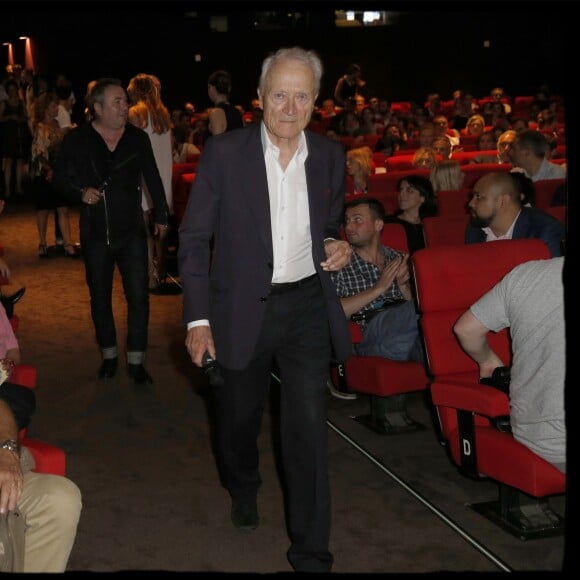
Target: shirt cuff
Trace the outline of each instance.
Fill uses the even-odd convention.
[[[194,327],[201,326],[210,326],[209,321],[210,320],[204,319],[200,319],[202,320],[193,321],[188,323],[187,326],[187,330],[189,330]]]

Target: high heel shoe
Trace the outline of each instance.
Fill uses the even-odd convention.
[[[40,258],[44,258],[48,257],[48,252],[47,245],[45,244],[39,244],[38,249],[38,254]]]
[[[70,243],[67,243],[63,244],[63,251],[65,256],[71,258],[77,258],[78,256],[75,245],[69,242]]]

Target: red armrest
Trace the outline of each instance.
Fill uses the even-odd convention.
[[[489,386],[478,384],[460,384],[435,382],[431,384],[431,396],[434,406],[449,407],[473,412],[479,415],[491,418],[495,417],[508,416],[510,412],[509,399],[507,395],[498,389]]]

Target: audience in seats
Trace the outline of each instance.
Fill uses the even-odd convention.
[[[434,139],[432,143],[431,147],[435,154],[440,156],[443,160],[450,159],[453,151],[453,146],[450,139],[446,136],[439,136]]]
[[[426,121],[419,129],[418,133],[419,147],[430,148],[432,145],[433,141],[436,134],[436,129],[434,123],[430,121]]]
[[[352,137],[356,138],[360,137],[362,138],[363,134],[358,115],[352,111],[346,111],[340,115],[338,123],[336,126],[336,131],[339,137]],[[362,139],[358,140],[362,143]]]
[[[444,136],[448,138],[452,146],[457,146],[460,142],[460,132],[453,128],[450,128],[448,118],[444,115],[440,114],[433,118],[433,122],[435,129],[435,137],[439,137]]]
[[[368,99],[368,107],[371,109],[373,117],[373,121],[382,128],[386,124],[383,118],[383,116],[380,110],[379,105],[380,102],[378,97],[373,96]]]
[[[387,157],[392,156],[395,152],[400,150],[404,144],[400,137],[393,134],[389,134],[386,127],[381,137],[380,137],[375,145],[374,152],[381,152]],[[398,133],[398,127],[397,130]]]
[[[362,329],[362,341],[355,346],[356,354],[364,356],[379,356],[395,360],[424,360],[422,345],[419,335],[417,316],[410,280],[408,255],[382,245],[381,236],[385,218],[383,205],[376,198],[354,198],[345,204],[344,219],[345,234],[354,251],[350,262],[340,271],[330,273],[347,318],[355,320]],[[403,427],[409,424],[406,408],[405,395],[394,395],[386,398],[380,397],[381,413],[390,427]]]
[[[130,79],[127,90],[130,103],[130,107],[128,111],[128,120],[134,125],[145,131],[149,138],[165,194],[166,205],[171,216],[173,212],[172,170],[173,164],[173,149],[171,116],[161,97],[161,84],[159,79],[153,75],[141,73]],[[166,241],[167,229],[161,228],[157,236],[153,236],[153,201],[144,177],[141,184],[143,217],[146,227],[148,251],[148,286],[150,291],[156,292],[161,289],[166,277]]]
[[[479,137],[485,130],[485,121],[482,115],[478,114],[473,114],[468,120],[465,127],[461,132],[462,135],[469,136]]]
[[[477,104],[471,93],[461,89],[453,91],[454,108],[450,121],[454,129],[460,131],[465,128],[470,117],[477,112],[478,108]]]
[[[500,102],[494,102],[491,106],[491,114],[489,119],[486,119],[486,125],[491,126],[497,128],[501,131],[504,131],[510,128],[510,122],[509,118],[504,110],[504,105]]]
[[[497,154],[485,153],[497,149],[497,141],[493,131],[489,130],[481,134],[477,139],[476,150],[483,152],[474,156],[470,159],[469,163],[495,163],[498,161]]]
[[[412,164],[414,168],[421,169],[430,169],[436,165],[438,161],[436,154],[431,147],[419,147],[415,152],[412,159]]]
[[[502,87],[494,87],[490,92],[490,96],[492,100],[492,103],[498,103],[502,104],[505,114],[506,115],[510,115],[512,111],[510,104],[507,102],[508,100]]]
[[[425,242],[423,230],[423,218],[436,215],[437,211],[436,197],[430,180],[426,177],[419,175],[408,175],[400,179],[397,184],[398,198],[398,207],[392,216],[386,216],[383,221],[400,223],[405,228],[409,253],[412,254],[416,251],[425,247]]]
[[[561,179],[566,177],[566,168],[550,161],[546,158],[549,148],[549,144],[547,138],[541,132],[531,129],[518,133],[509,151],[509,155],[514,168],[521,168],[526,175],[534,181],[553,179]]]
[[[388,100],[383,98],[384,99],[379,99],[378,108],[378,112],[380,116],[380,121],[378,119],[377,122],[379,122],[384,126],[388,125],[391,121],[392,117],[392,113],[390,109],[390,104]]]
[[[538,130],[545,133],[553,133],[558,134],[559,126],[556,114],[553,110],[547,108],[539,112],[536,119],[538,126]]]
[[[521,117],[513,117],[510,125],[511,129],[518,133],[529,129],[529,121]]]
[[[477,150],[484,151],[493,150],[491,149],[496,149],[497,145],[497,141],[493,132],[494,131],[488,130],[490,131],[485,131],[478,137],[477,144]]]
[[[322,120],[329,120],[336,116],[336,108],[334,99],[330,98],[322,100],[322,105],[319,111],[320,116]]]
[[[518,265],[495,286],[472,305],[456,322],[454,331],[462,347],[479,365],[480,378],[491,378],[495,370],[505,366],[505,362],[494,351],[487,339],[488,331],[496,332],[509,327],[513,357],[509,371],[510,425],[514,438],[560,470],[566,473],[566,430],[564,400],[566,361],[566,341],[564,311],[564,291],[563,280],[564,256],[546,260],[534,260]]]
[[[497,159],[496,159],[499,164],[510,164],[512,163],[509,152],[513,143],[515,140],[517,133],[514,129],[508,129],[501,134],[498,138],[497,143]]]
[[[442,101],[440,95],[437,93],[430,93],[427,97],[424,106],[428,112],[429,118],[435,121],[435,118],[441,114],[441,103]]]
[[[30,388],[9,382],[9,377],[0,387],[0,513],[0,517],[8,517],[19,557],[13,564],[13,572],[36,573],[64,573],[75,539],[82,506],[80,489],[72,481],[62,476],[32,471],[35,467],[34,459],[28,449],[19,446],[19,431],[28,426],[36,407],[34,391]],[[7,368],[20,362],[20,348],[4,309],[0,304],[0,362]]]
[[[458,190],[463,188],[464,180],[464,174],[461,169],[460,161],[448,159],[444,159],[434,166],[431,169],[429,180],[436,195],[439,191],[454,190]]]
[[[518,177],[514,177],[514,172],[488,172],[476,182],[473,188],[473,195],[468,205],[471,216],[465,235],[465,243],[490,242],[503,239],[536,238],[542,239],[547,245],[553,257],[562,255],[562,242],[565,236],[564,226],[555,218],[536,208],[523,206],[522,201],[521,183]]]
[[[351,176],[353,181],[353,191],[346,191],[347,195],[352,194],[367,194],[369,177],[372,171],[370,158],[365,148],[359,147],[350,150],[346,152],[346,171],[347,175]]]
[[[360,116],[360,131],[362,135],[375,135],[379,132],[383,125],[378,125],[375,120],[373,111],[370,106],[365,106],[362,110]]]

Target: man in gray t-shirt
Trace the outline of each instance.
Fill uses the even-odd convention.
[[[566,471],[566,435],[564,405],[565,359],[565,334],[563,276],[564,256],[550,259],[530,261],[517,266],[461,316],[453,328],[464,350],[479,364],[481,377],[490,377],[494,369],[505,364],[490,347],[486,337],[489,330],[496,332],[506,327],[510,329],[513,355],[509,393],[511,410],[510,415],[513,437],[564,472]]]

